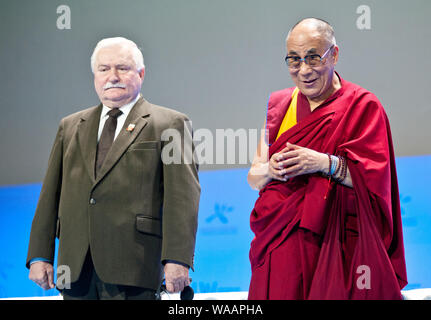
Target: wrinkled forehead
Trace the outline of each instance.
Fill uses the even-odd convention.
[[[328,40],[322,32],[320,32],[316,29],[304,28],[297,27],[290,33],[287,39],[286,43],[288,52],[291,53],[295,52],[296,54],[319,52],[326,49],[329,44]]]
[[[124,64],[129,65],[135,65],[135,62],[133,58],[132,49],[130,46],[118,44],[104,47],[99,50],[96,56],[96,65]]]

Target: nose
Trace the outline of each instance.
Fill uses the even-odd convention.
[[[117,70],[114,68],[113,67],[110,71],[109,76],[108,74],[108,79],[111,83],[115,83],[120,81]]]
[[[311,74],[313,71],[312,67],[311,67],[306,63],[304,62],[306,61],[302,61],[302,62],[299,69],[299,73],[303,76],[305,76]]]

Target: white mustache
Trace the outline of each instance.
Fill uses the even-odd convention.
[[[112,88],[121,88],[125,89],[126,87],[126,85],[122,83],[111,83],[109,82],[105,84],[103,88],[105,90]]]

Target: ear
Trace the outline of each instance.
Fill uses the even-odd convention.
[[[145,67],[140,70],[142,71],[139,71],[139,75],[142,81],[144,80],[145,72]]]
[[[339,48],[338,46],[334,46],[333,51],[333,55],[332,53],[334,64],[335,65],[336,65],[338,61],[339,55]]]

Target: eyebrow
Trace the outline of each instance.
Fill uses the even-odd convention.
[[[126,64],[118,64],[114,66],[117,68],[121,68],[119,67],[125,68],[123,67],[127,68],[130,68],[130,66]]]
[[[313,49],[309,49],[307,52],[307,54],[312,54],[317,53],[317,49],[315,48],[311,48]]]
[[[316,48],[312,48],[308,50],[306,54],[306,55],[315,54],[317,53],[317,49]],[[299,55],[296,51],[292,50],[291,49],[288,53],[289,57],[291,55],[295,55],[299,56]]]
[[[113,67],[118,68],[130,68],[130,66],[126,64],[117,64]],[[101,64],[96,67],[98,68],[111,68],[111,66],[107,64]]]

